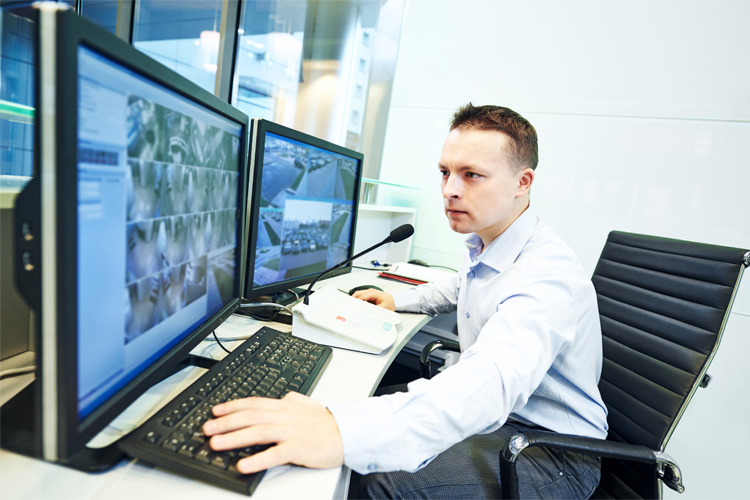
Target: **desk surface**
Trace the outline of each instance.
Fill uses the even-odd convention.
[[[45,498],[113,498],[140,499],[180,497],[186,499],[198,498],[202,499],[239,498],[244,496],[203,483],[170,473],[135,460],[122,462],[108,472],[91,474],[0,450],[0,499]],[[368,354],[334,348],[332,360],[311,396],[323,404],[365,398],[372,394],[387,369],[403,346],[430,319],[425,315],[403,313],[396,343],[388,350],[378,355]],[[254,500],[289,498],[346,498],[349,474],[347,467],[322,470],[315,470],[292,466],[281,466],[269,470],[252,496]],[[188,368],[163,381],[136,401],[96,439],[104,439],[122,434],[124,428],[146,418],[200,376],[205,371],[198,368]],[[369,283],[388,291],[403,289],[403,284],[378,278],[374,272],[356,271],[326,281],[346,290],[354,286]],[[291,326],[257,322],[235,315],[216,331],[220,339],[251,335],[261,327],[267,325],[282,331],[291,331]],[[222,352],[215,343],[207,340],[193,350],[204,356],[221,357]],[[241,340],[227,342],[234,348]]]

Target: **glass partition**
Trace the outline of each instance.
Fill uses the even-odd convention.
[[[270,0],[261,2],[244,2],[240,17],[231,103],[253,118],[265,118],[364,153],[366,175],[377,176],[392,83],[404,6],[403,0],[353,0],[319,1]],[[381,140],[365,141],[365,134]]]
[[[116,34],[117,16],[117,12],[119,0],[86,0],[80,2],[80,15],[85,17],[103,27],[112,33]]]
[[[34,100],[34,54],[31,37],[32,29],[31,21],[21,15],[17,15],[12,9],[1,9],[0,15],[0,188],[18,191],[31,177],[33,172]]]
[[[367,205],[375,205],[385,207],[403,207],[416,208],[418,203],[420,188],[406,185],[387,182],[375,179],[363,178],[361,188],[360,203]]]
[[[80,14],[133,43],[135,47],[209,91],[220,96],[253,118],[265,118],[363,153],[365,157],[364,175],[378,178],[405,0],[138,0],[65,0],[66,4],[76,8]],[[11,16],[9,6],[20,6],[27,10],[32,1],[2,1],[2,34],[0,38],[2,83],[0,87],[0,148],[3,182],[11,175],[31,176],[33,132],[33,64],[30,38],[24,35],[22,17]],[[226,55],[219,54],[223,35]],[[234,14],[222,12],[226,5]],[[222,34],[222,18],[227,26]]]
[[[210,92],[214,94],[220,41],[220,28],[223,2],[219,0],[187,0],[175,1],[153,0],[141,0],[135,4],[133,35],[133,46]]]

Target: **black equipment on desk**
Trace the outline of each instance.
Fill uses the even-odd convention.
[[[129,455],[166,469],[244,494],[252,494],[263,476],[263,472],[245,475],[238,472],[235,465],[238,460],[266,448],[258,446],[221,452],[212,451],[201,429],[206,420],[211,419],[211,407],[229,400],[253,396],[279,398],[291,391],[309,395],[333,356],[331,348],[317,345],[265,327],[233,351],[156,414],[120,442],[120,448]]]

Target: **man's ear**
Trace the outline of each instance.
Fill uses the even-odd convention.
[[[518,185],[516,195],[516,197],[521,197],[528,194],[530,190],[534,180],[535,176],[535,171],[530,168],[524,168],[518,175]]]

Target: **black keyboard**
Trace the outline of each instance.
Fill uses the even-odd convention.
[[[212,415],[211,410],[214,405],[227,401],[252,396],[279,398],[291,391],[309,395],[333,356],[331,348],[305,341],[269,328],[264,327],[212,367],[195,382],[142,425],[133,431],[120,442],[120,448],[128,455],[168,470],[244,494],[251,495],[261,480],[263,472],[245,475],[238,472],[235,465],[238,460],[267,448],[267,445],[220,452],[213,451],[209,446],[207,437],[202,433],[202,426]]]

